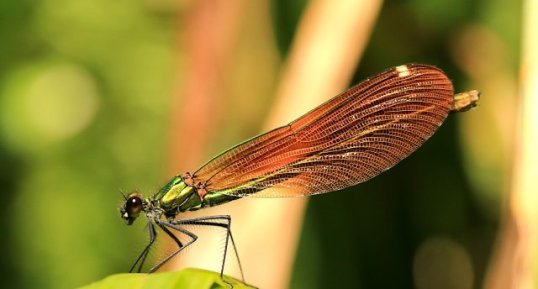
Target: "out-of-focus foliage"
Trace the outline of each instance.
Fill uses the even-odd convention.
[[[135,188],[145,192],[154,190],[165,181],[167,122],[173,110],[168,108],[175,75],[183,74],[175,30],[188,3],[163,0],[129,1],[0,0],[0,188],[3,198],[0,204],[1,247],[4,251],[0,263],[2,283],[7,288],[73,288],[127,269],[145,237],[143,222],[136,223],[134,230],[123,224],[116,209],[122,198],[118,192]],[[336,193],[312,198],[307,214],[291,288],[478,288],[483,280],[497,228],[503,169],[496,160],[477,164],[463,142],[469,136],[458,132],[465,116],[453,115],[424,147],[389,172],[365,184]],[[519,3],[503,1],[415,1],[389,1],[385,4],[355,79],[359,80],[388,67],[409,62],[429,63],[441,67],[453,78],[457,90],[465,90],[470,82],[454,58],[453,46],[461,28],[472,24],[489,25],[507,47],[510,74],[516,71],[518,45]],[[285,58],[305,1],[271,1],[278,50]],[[260,103],[248,94],[241,107]],[[486,131],[490,123],[483,123],[470,133]],[[502,155],[501,148],[492,147],[491,156]],[[242,128],[224,130],[233,134]],[[489,101],[485,93],[482,102]],[[235,139],[224,134],[223,139]],[[228,111],[235,115],[242,111]]]
[[[9,288],[72,288],[116,272],[125,272],[135,249],[130,245],[143,242],[142,229],[128,231],[117,211],[123,189],[137,188],[143,190],[154,190],[163,181],[163,135],[166,128],[166,102],[171,90],[171,79],[174,68],[173,45],[174,18],[177,11],[160,7],[158,1],[127,2],[53,0],[49,1],[2,1],[0,11],[0,161],[0,178],[3,199],[0,212],[3,236],[0,240],[5,255],[0,262],[4,287]]]

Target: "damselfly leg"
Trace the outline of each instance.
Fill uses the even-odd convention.
[[[149,236],[149,241],[145,248],[143,250],[139,255],[132,266],[131,267],[128,273],[132,273],[138,263],[140,263],[138,267],[138,268],[137,272],[140,273],[143,265],[150,250],[156,238],[156,231],[152,222],[148,222]]]
[[[187,219],[155,220],[154,222],[150,221],[148,224],[149,230],[149,242],[130,269],[130,273],[138,266],[137,272],[141,272],[146,259],[152,246],[156,240],[157,232],[154,225],[156,225],[163,231],[177,244],[178,248],[151,268],[149,272],[155,272],[167,262],[186,248],[194,243],[198,238],[198,236],[192,232],[184,228],[184,226],[205,226],[222,228],[226,230],[226,236],[220,272],[221,278],[223,278],[229,243],[231,242],[234,253],[240,270],[242,280],[244,283],[244,276],[236,245],[231,230],[231,217],[228,215],[217,215],[213,216],[201,217]],[[185,243],[181,242],[170,230],[171,229],[189,237],[189,241]]]

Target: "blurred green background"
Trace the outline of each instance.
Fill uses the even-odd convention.
[[[192,1],[153,0],[131,1],[4,0],[0,2],[0,186],[3,198],[0,204],[1,247],[0,270],[3,288],[73,288],[128,269],[138,246],[146,238],[142,223],[136,231],[126,226],[116,211],[122,200],[119,192],[156,190],[167,178],[167,151],[171,96],[182,73],[181,43],[176,32]],[[354,83],[391,66],[411,62],[428,63],[442,68],[453,80],[457,91],[473,88],[483,90],[482,106],[466,115],[450,116],[438,132],[416,153],[388,172],[366,183],[337,193],[314,197],[310,200],[290,288],[441,288],[427,286],[447,277],[444,288],[479,288],[484,280],[498,228],[510,146],[505,133],[490,122],[494,109],[485,104],[495,93],[489,93],[484,72],[502,71],[509,93],[518,71],[520,9],[518,1],[444,1],[413,0],[385,2],[367,49],[355,74]],[[272,100],[270,93],[261,94],[259,100],[250,92],[250,98],[228,101],[221,132],[211,150],[217,152],[257,133]],[[277,68],[286,59],[296,26],[307,1],[273,0],[270,5]],[[472,53],[476,46],[492,49]],[[242,110],[234,110],[233,103],[241,102]],[[509,105],[513,96],[505,93]],[[264,70],[252,63],[252,69]]]

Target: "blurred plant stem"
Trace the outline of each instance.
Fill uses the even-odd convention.
[[[362,1],[352,0],[342,1],[316,0],[310,2],[301,20],[277,90],[277,100],[265,125],[266,129],[285,124],[340,92],[347,86],[367,42],[381,5],[381,1]],[[224,113],[218,110],[222,101],[218,94],[225,84],[219,81],[223,70],[203,71],[204,66],[219,68],[220,64],[228,65],[232,62],[222,43],[229,44],[231,40],[227,39],[217,31],[228,26],[226,37],[235,37],[237,20],[232,17],[245,16],[237,11],[244,2],[227,0],[223,2],[206,1],[196,2],[188,19],[189,27],[199,32],[190,33],[188,28],[186,39],[189,66],[186,70],[183,99],[175,99],[173,108],[181,107],[183,112],[174,114],[171,126],[173,130],[171,165],[176,168],[179,162],[193,169],[202,162],[194,163],[193,159],[199,160],[209,156],[200,155],[208,145],[208,136],[214,134],[214,125],[205,124],[200,126],[198,121],[215,123],[218,115]],[[203,214],[231,214],[233,219],[233,230],[247,281],[261,288],[284,288],[288,286],[307,199],[238,201],[224,207],[204,210]],[[197,255],[197,265],[205,260],[214,261],[213,257],[207,258]],[[191,261],[184,258],[179,261],[192,267]],[[256,102],[255,93],[249,101]],[[270,7],[265,2],[264,9]],[[203,54],[208,49],[211,53]],[[180,160],[187,156],[188,160]]]
[[[538,196],[536,190],[536,182],[538,178],[538,78],[538,18],[535,13],[538,9],[538,0],[528,0],[523,2],[523,48],[520,66],[520,99],[517,116],[519,117],[518,121],[512,177],[512,182],[507,206],[508,212],[505,216],[504,227],[500,236],[500,242],[495,257],[492,262],[486,283],[486,288],[514,288],[523,289],[538,288]]]
[[[183,72],[178,75],[177,88],[172,100],[170,110],[170,136],[169,175],[181,174],[188,170],[193,171],[203,163],[208,148],[213,141],[218,128],[218,122],[224,112],[222,108],[226,101],[225,84],[226,76],[230,71],[232,52],[244,17],[243,12],[244,0],[218,0],[214,1],[192,1],[178,25],[178,36],[179,40],[178,55],[178,71]],[[163,269],[178,268],[187,266],[204,268],[203,259],[213,260],[212,250],[205,250],[196,256],[198,260],[193,260],[184,255],[169,262]],[[196,245],[205,247],[205,239],[201,236]],[[187,213],[182,217],[193,217],[194,213]]]

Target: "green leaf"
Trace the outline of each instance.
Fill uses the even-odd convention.
[[[213,272],[199,269],[188,268],[178,272],[170,272],[146,274],[134,273],[126,274],[118,274],[109,276],[101,280],[79,288],[80,289],[160,289],[174,289],[178,288],[185,289],[209,289],[230,288],[233,286],[234,289],[250,288],[257,288],[246,284],[232,277],[227,276],[223,276],[224,280],[220,277],[220,273]]]

